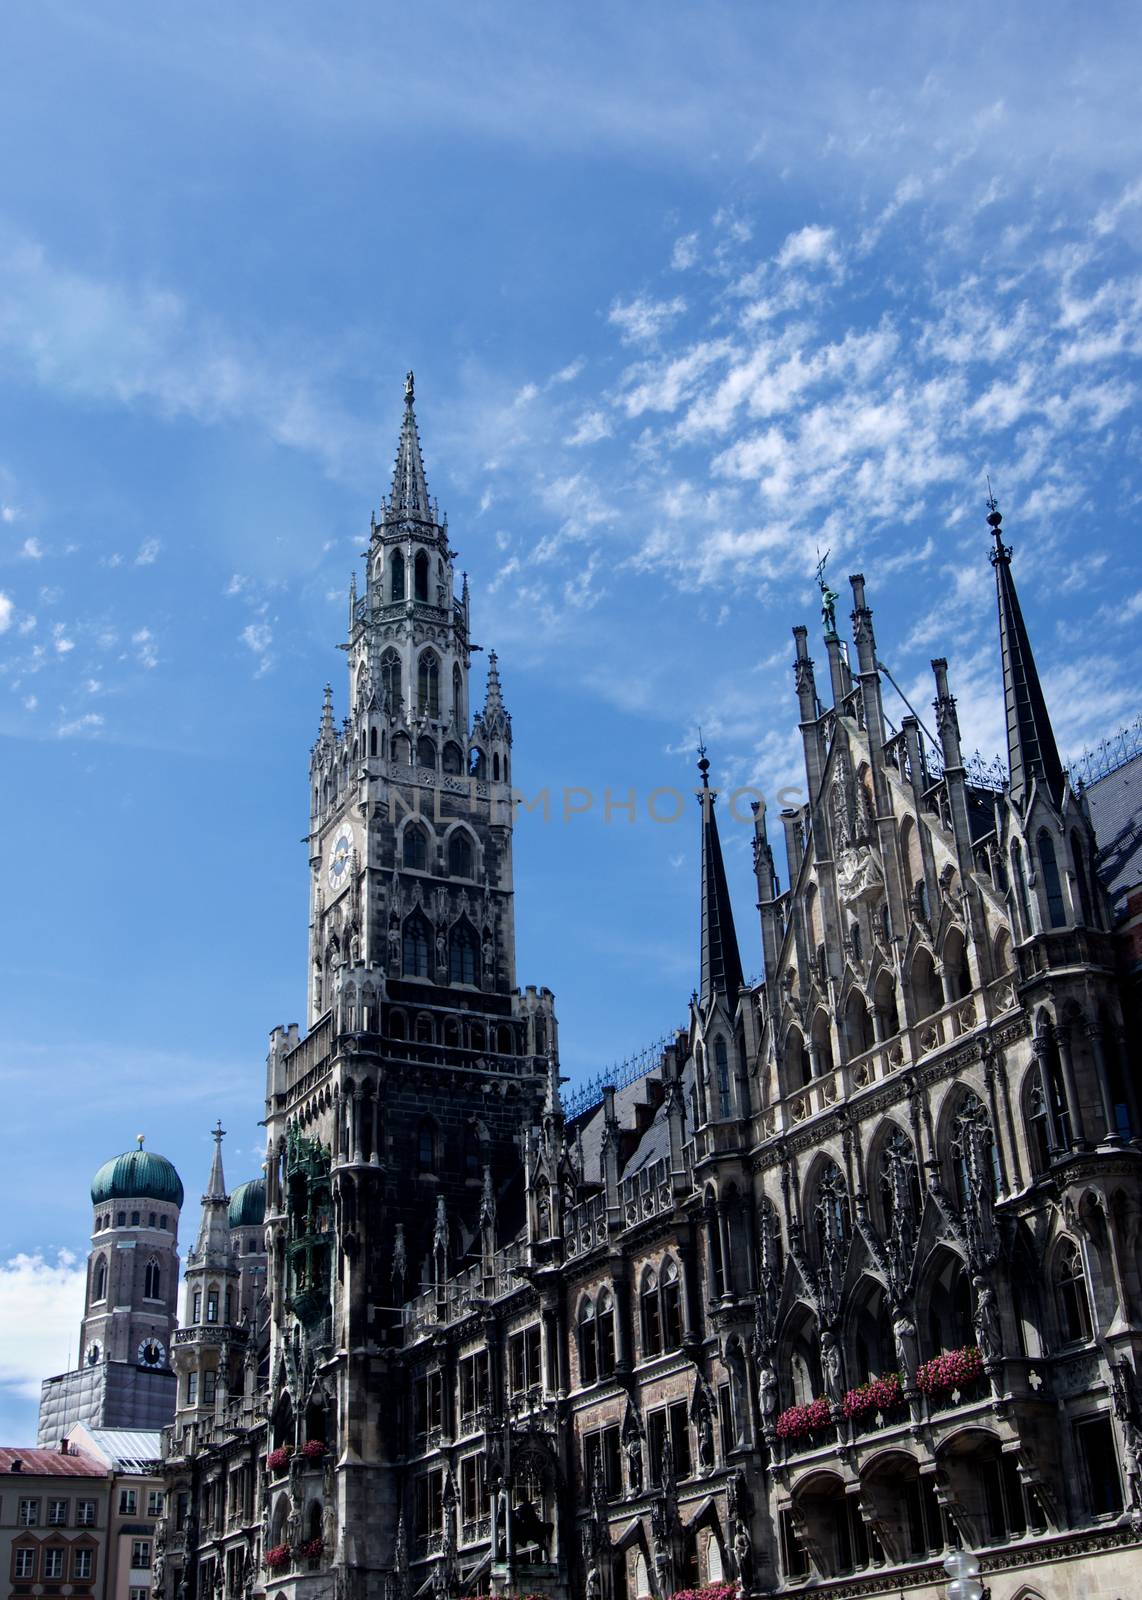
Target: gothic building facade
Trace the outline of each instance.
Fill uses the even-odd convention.
[[[742,1592],[943,1596],[948,1546],[975,1550],[995,1600],[1133,1592],[1142,1535],[1142,1278],[1137,1043],[1126,1035],[1089,815],[1060,762],[995,507],[990,514],[1010,763],[1001,784],[965,764],[947,663],[934,661],[935,737],[913,712],[890,724],[864,578],[852,578],[852,647],[839,638],[835,594],[824,589],[825,696],[819,694],[806,628],[795,628],[794,677],[808,800],[780,814],[790,882],[779,884],[763,805],[755,810],[754,846],[764,978],[745,982],[704,753],[695,819],[701,842],[699,982],[687,1021],[650,1070],[571,1117],[563,1109],[552,993],[516,985],[512,871],[512,731],[493,654],[482,708],[472,706],[468,584],[457,598],[449,533],[427,493],[409,379],[392,491],[371,531],[363,593],[349,595],[347,717],[337,726],[328,689],[310,766],[308,1031],[275,1029],[267,1061],[265,1187],[227,1200],[218,1153],[187,1273],[187,1317],[174,1342],[179,1398],[166,1449],[170,1518],[154,1581],[165,1600],[409,1599],[490,1592],[637,1600],[724,1579]],[[242,1280],[248,1240],[266,1275]]]

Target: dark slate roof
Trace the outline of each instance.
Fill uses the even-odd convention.
[[[1012,802],[1022,807],[1030,791],[1032,779],[1045,787],[1056,804],[1062,800],[1063,770],[1029,638],[1011,572],[1011,548],[1004,544],[1000,529],[1001,515],[993,505],[988,520],[992,527],[996,545],[991,556],[996,575],[1010,779],[1009,791]]]
[[[1098,868],[1100,878],[1112,902],[1116,917],[1125,913],[1128,893],[1142,885],[1142,754],[1139,754],[1085,789],[1085,796],[1098,845]]]
[[[725,995],[733,1004],[743,983],[743,974],[715,813],[714,792],[704,787],[700,798],[702,807],[700,997],[704,1007],[716,994]]]

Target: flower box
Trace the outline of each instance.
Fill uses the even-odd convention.
[[[896,1372],[873,1377],[865,1383],[850,1390],[843,1397],[841,1410],[847,1420],[859,1420],[877,1413],[888,1414],[903,1402],[903,1391],[900,1375]]]
[[[327,1447],[324,1440],[310,1439],[303,1445],[301,1453],[306,1458],[310,1460],[319,1459],[325,1455]]]
[[[803,1405],[795,1405],[788,1408],[778,1416],[775,1426],[777,1437],[784,1439],[795,1439],[804,1437],[829,1425],[833,1419],[828,1398],[818,1397]]]
[[[272,1473],[279,1472],[287,1466],[292,1453],[292,1447],[288,1445],[283,1445],[269,1452],[267,1459],[267,1468]]]
[[[738,1593],[737,1587],[734,1583],[714,1582],[699,1588],[676,1591],[670,1600],[734,1600]]]
[[[304,1559],[311,1560],[322,1555],[324,1550],[324,1541],[322,1535],[302,1543],[298,1548],[298,1555]]]
[[[983,1375],[983,1362],[981,1352],[977,1346],[969,1345],[953,1351],[943,1352],[920,1365],[916,1372],[916,1384],[921,1393],[932,1396],[967,1387]]]
[[[263,1558],[264,1565],[270,1570],[279,1570],[290,1565],[291,1553],[289,1546],[285,1544],[281,1544],[266,1551]]]

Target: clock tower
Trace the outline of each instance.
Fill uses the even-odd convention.
[[[339,1549],[361,1571],[390,1563],[398,1525],[392,1361],[400,1346],[402,1308],[469,1266],[478,1275],[494,1217],[524,1219],[523,1160],[529,1134],[539,1125],[557,1040],[551,991],[517,987],[512,858],[512,732],[495,655],[489,653],[482,704],[473,705],[470,597],[447,524],[428,492],[409,373],[391,490],[370,522],[363,583],[351,580],[346,613],[347,714],[337,723],[328,686],[309,769],[308,1031],[274,1029],[267,1066],[266,1234],[271,1311],[270,1397],[274,1450],[293,1448],[301,1436],[337,1443],[338,1461],[327,1502]],[[288,1506],[275,1503],[267,1539],[287,1539]]]

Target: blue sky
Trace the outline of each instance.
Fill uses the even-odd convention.
[[[303,1012],[307,757],[327,677],[344,707],[341,640],[348,578],[392,468],[405,368],[414,367],[428,476],[471,577],[476,640],[499,651],[521,789],[587,787],[599,805],[566,825],[527,817],[517,832],[519,977],[556,990],[565,1070],[573,1079],[624,1057],[680,1020],[696,974],[697,806],[676,826],[650,823],[644,797],[658,785],[690,786],[700,724],[720,783],[776,792],[798,781],[789,626],[816,620],[815,549],[830,548],[833,579],[865,571],[883,658],[924,715],[932,654],[948,655],[968,745],[993,754],[1001,736],[983,475],[992,473],[1058,730],[1068,755],[1137,715],[1142,578],[1138,554],[1142,197],[1138,8],[717,4],[150,7],[17,2],[6,7],[0,77],[0,649],[0,716],[8,854],[0,953],[5,1022],[0,1050],[7,1132],[0,1229],[0,1434],[15,1443],[32,1435],[31,1380],[64,1362],[77,1318],[90,1172],[141,1131],[180,1166],[189,1195],[185,1249],[219,1114],[233,1183],[257,1171],[265,1035]],[[723,821],[746,970],[759,966],[745,828]],[[639,797],[636,823],[602,815],[606,788]]]

